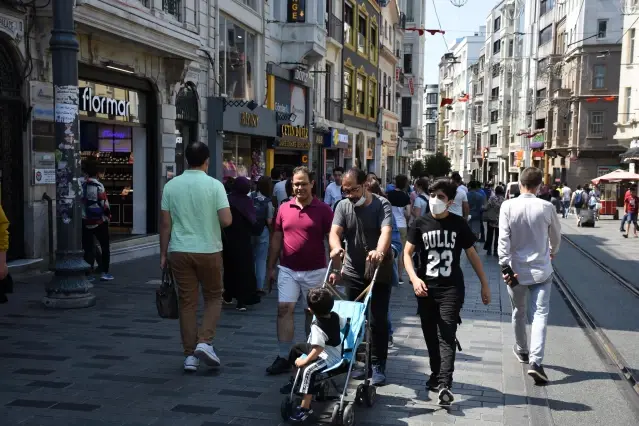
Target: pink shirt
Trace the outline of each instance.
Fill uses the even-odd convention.
[[[308,271],[326,268],[327,264],[324,242],[326,236],[330,231],[333,218],[333,213],[331,207],[314,197],[310,204],[303,208],[298,207],[294,200],[283,203],[279,208],[275,222],[274,231],[283,233],[283,244],[280,259],[280,265],[295,271]]]

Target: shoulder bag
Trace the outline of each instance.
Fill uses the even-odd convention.
[[[391,284],[392,278],[392,266],[391,262],[393,261],[392,251],[389,249],[385,254],[381,264],[379,265],[380,269],[377,276],[377,281],[382,283]],[[359,240],[363,247],[367,256],[370,251],[366,241],[363,223],[359,217],[358,217],[353,208],[353,212],[356,222],[356,238]],[[365,282],[369,283],[371,282],[375,272],[376,267],[367,260],[365,264],[364,277]]]
[[[158,314],[161,318],[174,319],[179,319],[179,312],[177,291],[173,275],[169,265],[167,265],[162,272],[162,282],[160,286],[156,291],[156,305]]]

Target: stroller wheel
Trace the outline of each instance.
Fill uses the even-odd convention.
[[[356,405],[361,405],[363,404],[366,397],[367,392],[366,391],[366,385],[362,383],[362,384],[358,385],[356,392],[354,401]]]
[[[293,401],[292,401],[290,396],[288,394],[284,399],[281,404],[281,416],[284,421],[288,421],[291,415],[292,415],[293,405]]]
[[[364,400],[368,408],[373,406],[376,399],[376,387],[371,385],[369,385],[366,390],[367,391],[364,395]]]
[[[333,409],[331,417],[331,425],[342,425],[342,420],[340,406],[340,402],[337,402],[333,407]]]
[[[355,422],[355,418],[354,407],[352,404],[347,404],[344,409],[343,415],[342,418],[342,422],[344,426],[353,426]]]

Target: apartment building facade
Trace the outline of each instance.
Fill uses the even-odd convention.
[[[639,13],[639,2],[629,0],[624,5],[623,12],[623,27],[620,72],[619,81],[619,97],[617,119],[615,123],[616,131],[614,138],[622,145],[630,149],[622,154],[622,161],[629,161],[629,167],[632,172],[637,172],[635,163],[639,146],[639,118],[636,113],[639,108],[639,93],[635,83],[639,80],[639,68],[635,66],[638,55],[635,44],[635,40],[639,33],[639,23],[636,18],[636,14]]]
[[[208,105],[207,97],[222,94],[245,101],[264,98],[264,68],[262,29],[262,3],[257,1],[223,2],[211,13],[213,2],[190,0],[176,1],[148,0],[124,2],[112,0],[87,0],[77,3],[74,10],[78,42],[80,143],[82,159],[95,158],[100,164],[100,169],[114,213],[111,228],[114,244],[112,256],[119,256],[118,239],[137,237],[146,244],[148,234],[156,244],[161,191],[166,179],[184,168],[183,148],[186,143],[198,140],[210,143],[207,124]],[[0,143],[1,202],[12,224],[10,259],[46,257],[48,235],[46,202],[42,201],[43,193],[56,194],[56,148],[53,129],[54,118],[51,53],[46,44],[52,29],[51,4],[45,8],[37,8],[35,17],[27,17],[19,9],[4,5],[0,6],[0,17],[10,25],[3,25],[0,52],[7,71],[2,76],[0,100],[5,136]],[[217,169],[222,169],[222,158],[215,157]],[[211,61],[221,64],[219,70],[213,71]],[[150,254],[144,250],[138,250],[136,254]],[[233,67],[221,66],[233,62]]]
[[[423,97],[424,122],[423,127],[423,139],[424,141],[415,159],[422,159],[430,155],[434,155],[437,149],[437,132],[439,97],[439,84],[426,84],[425,87]]]

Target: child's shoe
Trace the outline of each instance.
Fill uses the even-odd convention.
[[[301,407],[297,407],[295,411],[290,417],[291,422],[300,423],[305,422],[310,416],[313,412],[311,408],[307,409]]]

